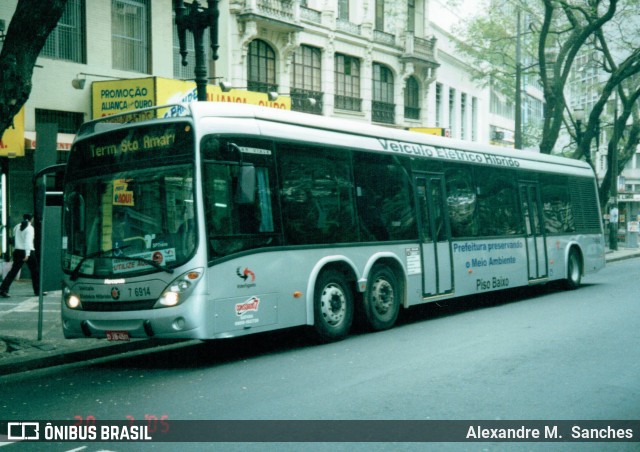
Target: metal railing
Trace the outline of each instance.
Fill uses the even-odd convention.
[[[268,17],[293,22],[295,18],[294,15],[294,0],[257,0],[256,3],[257,11],[261,14]]]
[[[395,123],[395,104],[377,101],[372,101],[372,121],[380,123],[393,124]]]
[[[353,97],[341,95],[335,95],[335,108],[340,109],[352,111],[362,111],[362,99],[360,98]]]
[[[319,91],[315,91],[296,88],[291,88],[291,93],[290,95],[292,103],[292,110],[297,111],[321,115],[323,111],[323,93]],[[314,102],[309,102],[311,98]]]
[[[419,107],[413,107],[405,106],[404,111],[404,115],[406,119],[416,119],[416,120],[420,119],[420,111],[421,111]]]

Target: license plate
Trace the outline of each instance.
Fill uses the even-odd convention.
[[[128,341],[130,340],[130,336],[128,331],[106,331],[106,336],[108,341]]]

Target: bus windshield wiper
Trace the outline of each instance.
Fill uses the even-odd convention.
[[[126,256],[111,256],[112,258],[117,259],[131,261],[135,261],[145,263],[159,270],[164,271],[170,274],[174,273],[174,269],[162,265],[150,259],[140,257]]]
[[[134,261],[145,263],[159,270],[172,274],[174,270],[166,266],[161,265],[152,260],[139,257],[121,256],[115,256],[114,251],[121,251],[131,246],[131,244],[119,247],[115,247],[108,250],[100,251],[95,252],[83,257],[73,270],[70,279],[73,281],[77,280],[79,276],[81,265],[88,259],[99,257],[107,257],[115,259]]]
[[[106,255],[107,253],[111,253],[113,258],[113,251],[120,251],[124,249],[129,247],[131,245],[126,245],[121,247],[115,247],[111,249],[107,250],[100,250],[91,254],[84,256],[76,266],[72,272],[70,279],[73,281],[77,280],[79,276],[81,265],[88,259],[89,259]]]

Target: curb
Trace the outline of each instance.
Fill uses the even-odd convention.
[[[155,348],[164,346],[190,342],[190,340],[177,340],[173,339],[159,340],[148,339],[150,340],[139,340],[127,343],[110,345],[102,345],[98,347],[81,350],[71,350],[60,353],[56,353],[54,347],[53,354],[46,356],[36,356],[22,360],[18,358],[6,358],[13,362],[3,363],[0,359],[0,376],[6,376],[12,374],[41,369],[56,366],[81,362],[110,356],[118,354]]]
[[[608,264],[608,263],[620,261],[638,257],[640,256],[640,252],[636,253],[630,253],[626,255],[623,255],[615,257],[609,257],[605,256],[606,263]]]

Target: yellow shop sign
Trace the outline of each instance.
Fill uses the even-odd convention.
[[[157,77],[102,81],[92,82],[92,113],[94,119],[138,109],[169,104],[189,102],[197,100],[196,82],[168,79]],[[214,102],[227,102],[242,103],[291,110],[291,98],[284,96],[279,98],[275,101],[270,101],[267,94],[235,89],[225,94],[218,85],[207,85],[207,101]]]
[[[13,127],[9,126],[0,137],[0,156],[7,157],[23,157],[25,154],[25,146],[24,119],[25,111],[24,106],[13,119]]]

